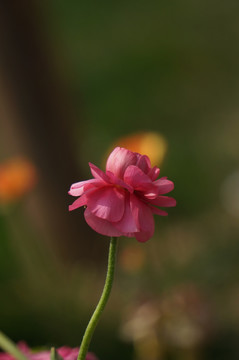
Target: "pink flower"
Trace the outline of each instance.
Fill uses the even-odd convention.
[[[162,195],[172,191],[174,187],[174,183],[165,177],[156,180],[161,169],[152,166],[148,157],[128,150],[124,148],[116,147],[109,156],[106,165],[106,172],[104,172],[94,165],[89,163],[93,179],[79,182],[72,185],[68,194],[79,197],[69,208],[70,212],[82,206],[86,206],[84,214],[86,221],[91,228],[97,232],[104,235],[119,237],[117,236],[135,237],[139,242],[144,242],[150,239],[154,233],[154,219],[153,214],[164,216],[168,213],[158,207],[171,207],[176,205],[175,199]]]
[[[64,359],[62,360],[77,360],[77,357],[79,352],[79,348],[72,348],[65,346],[57,349],[56,349],[58,354]],[[40,352],[31,354],[30,359],[31,360],[50,360],[50,351],[42,351]],[[96,356],[92,353],[88,352],[86,356],[86,360],[98,360]]]
[[[50,351],[45,350],[47,351],[32,352],[25,342],[19,342],[18,346],[22,353],[30,360],[50,360]],[[72,348],[65,346],[57,349],[58,354],[65,360],[76,360],[79,352],[79,348]],[[15,358],[11,355],[7,353],[0,352],[0,360],[15,360]],[[98,360],[96,356],[91,352],[87,353],[86,360]]]

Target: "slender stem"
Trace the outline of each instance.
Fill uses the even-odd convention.
[[[28,359],[18,348],[16,344],[5,335],[1,332],[0,333],[0,346],[3,350],[9,354],[11,354],[15,359],[20,360],[28,360]]]
[[[108,259],[108,265],[106,278],[104,288],[101,297],[97,306],[93,314],[85,331],[80,348],[79,354],[77,360],[85,360],[86,355],[88,350],[91,339],[100,317],[104,309],[109,298],[113,282],[115,266],[116,255],[117,245],[117,238],[112,237],[110,243]]]

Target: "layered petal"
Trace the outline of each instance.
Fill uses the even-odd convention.
[[[166,179],[162,179],[161,177],[161,179],[154,181],[154,186],[155,184],[158,188],[158,195],[164,194],[169,192],[173,190],[174,188],[174,183],[171,181]]]
[[[153,183],[149,176],[145,174],[142,170],[137,167],[132,165],[133,166],[130,166],[126,169],[124,177],[124,181],[132,186],[135,190],[139,191],[143,194],[145,198],[151,199],[155,199],[158,195],[158,186]]]
[[[105,219],[112,222],[116,222],[120,220],[124,214],[125,204],[125,190],[111,186],[98,189],[91,193],[88,198],[87,205],[90,212],[101,219]]]
[[[82,206],[85,206],[87,204],[87,200],[86,196],[83,195],[80,197],[72,203],[69,207],[69,211],[72,211]]]
[[[151,232],[144,231],[140,231],[142,232],[138,232],[134,233],[134,235],[137,241],[140,242],[145,242],[149,240],[153,235],[154,234],[150,231]]]
[[[75,210],[76,209],[82,206],[86,206],[87,205],[90,194],[92,194],[95,190],[95,188],[90,188],[92,189],[87,190],[83,195],[73,202],[73,204],[69,206],[69,211]]]
[[[84,181],[83,181],[76,183],[71,186],[69,191],[68,193],[73,196],[80,196],[84,193],[83,192],[91,188],[96,187],[104,186],[104,182],[100,180],[96,179],[92,179]]]
[[[103,235],[110,236],[122,236],[123,234],[118,230],[115,227],[112,223],[104,219],[98,217],[91,213],[89,209],[87,207],[84,213],[84,216],[87,223],[93,230]]]
[[[153,205],[154,205],[162,207],[172,207],[176,206],[176,200],[174,198],[166,196],[159,196],[155,199],[151,199],[147,201]]]
[[[156,180],[159,175],[160,171],[160,170],[159,168],[155,166],[156,167],[151,168],[149,171],[147,175],[151,178],[152,181]]]
[[[136,222],[135,217],[134,217],[131,209],[130,200],[130,194],[128,193],[126,193],[125,200],[125,209],[124,214],[122,218],[119,222],[115,222],[114,225],[118,230],[125,234],[137,232],[139,231],[139,227]]]
[[[124,181],[128,184],[132,186],[135,190],[137,190],[141,191],[149,189],[149,187],[153,185],[153,184],[150,178],[140,169],[137,166],[131,165],[126,169],[124,176]]]
[[[125,171],[128,166],[137,164],[136,163],[137,159],[136,153],[134,153],[126,149],[118,147],[117,146],[109,156],[106,165],[106,171],[111,171],[116,176],[122,179]]]
[[[110,183],[108,176],[100,169],[95,165],[91,163],[89,163],[89,164],[91,171],[92,174],[95,179],[101,180],[105,182],[106,183]]]
[[[128,184],[127,184],[121,179],[116,176],[110,171],[106,171],[106,175],[108,176],[110,181],[112,184],[120,186],[126,189],[131,193],[133,193],[134,190],[133,187]]]
[[[147,200],[152,199],[156,199],[158,196],[158,188],[156,186],[152,185],[148,187],[148,189],[143,192],[143,195]]]
[[[152,211],[150,207],[139,199],[134,194],[130,194],[131,200],[130,198],[131,209],[133,216],[138,227],[140,231],[135,233],[136,239],[139,241],[145,241],[149,240],[149,238],[153,236],[154,232],[154,220]]]
[[[138,156],[137,163],[136,161],[136,166],[138,167],[146,174],[148,173],[151,167],[150,159],[147,157],[149,156],[137,154]]]

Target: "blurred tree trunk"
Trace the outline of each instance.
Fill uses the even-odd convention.
[[[86,224],[82,215],[78,212],[68,213],[67,205],[74,199],[68,196],[67,192],[71,183],[85,178],[79,169],[72,144],[75,118],[67,95],[64,91],[64,83],[56,71],[56,67],[49,50],[50,46],[44,33],[41,16],[36,7],[36,2],[28,0],[15,1],[3,0],[0,4],[0,67],[1,125],[2,129],[0,137],[4,153],[8,155],[25,154],[35,163],[39,173],[39,182],[32,209],[28,214],[30,222],[39,216],[51,237],[55,251],[66,259],[100,260],[100,254],[105,251],[106,242],[100,242]]]

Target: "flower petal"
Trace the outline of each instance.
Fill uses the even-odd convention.
[[[159,168],[155,166],[156,167],[151,168],[149,171],[147,175],[151,178],[152,181],[156,180],[159,175],[160,171],[160,170]]]
[[[83,195],[73,202],[72,205],[69,206],[69,211],[72,211],[82,206],[85,206],[87,203],[87,197],[84,193]]]
[[[158,196],[156,199],[148,200],[150,204],[162,207],[172,207],[176,206],[176,200],[174,198],[166,196]]]
[[[150,199],[156,199],[158,196],[158,188],[156,186],[152,185],[152,187],[151,185],[147,191],[146,189],[143,193],[143,195],[147,200]]]
[[[95,165],[91,163],[89,163],[89,164],[91,171],[92,174],[95,179],[102,180],[107,183],[109,183],[109,180],[107,175],[100,169]]]
[[[149,240],[150,240],[150,238],[154,235],[150,232],[146,232],[142,231],[140,232],[136,232],[134,235],[137,241],[140,242],[145,242]]]
[[[118,147],[117,146],[109,156],[106,165],[106,170],[116,174],[114,175],[122,179],[125,171],[128,166],[136,164],[137,158],[136,153],[134,153],[126,149]]]
[[[97,179],[92,179],[84,181],[83,181],[76,183],[71,186],[69,191],[68,194],[74,196],[80,196],[84,193],[83,192],[93,187],[105,186],[103,185],[106,184],[102,181]]]
[[[122,187],[126,189],[131,193],[133,193],[134,189],[129,185],[127,184],[121,179],[117,177],[110,171],[106,171],[106,175],[108,176],[110,181],[111,181],[112,184],[121,186]]]
[[[108,221],[115,222],[119,221],[122,217],[124,213],[125,205],[125,196],[124,198],[125,190],[121,189],[111,186],[107,186],[109,187],[105,187],[95,190],[88,198],[87,205],[91,213],[98,217],[103,219],[107,219]]]
[[[142,235],[142,238],[136,231],[135,235],[137,240],[140,241],[146,241],[151,237],[153,236],[154,232],[154,220],[152,211],[150,207],[139,199],[134,194],[130,194],[130,201],[132,213],[138,227],[139,227],[140,231],[139,233],[145,233],[145,236]],[[142,239],[140,238],[145,239],[147,240],[139,240],[137,239]]]
[[[137,225],[132,213],[130,203],[130,194],[128,193],[126,193],[125,200],[125,209],[124,214],[122,218],[119,222],[115,222],[114,225],[115,227],[123,233],[133,233],[139,231],[139,227]]]
[[[148,189],[150,185],[151,187],[153,184],[150,178],[140,169],[137,166],[131,165],[126,169],[124,176],[124,181],[128,184],[130,185],[136,190],[142,191]]]
[[[153,182],[155,183],[152,183],[158,187],[158,195],[167,193],[173,190],[174,188],[174,183],[172,181],[164,179],[160,179]]]
[[[149,170],[151,167],[150,159],[147,157],[149,156],[137,154],[138,155],[138,159],[136,165],[138,167],[146,174],[150,171]]]
[[[114,227],[113,223],[110,222],[104,219],[97,217],[94,214],[93,215],[87,207],[84,213],[84,216],[87,223],[92,229],[99,233],[103,235],[110,236],[122,236],[123,234],[118,230]]]

